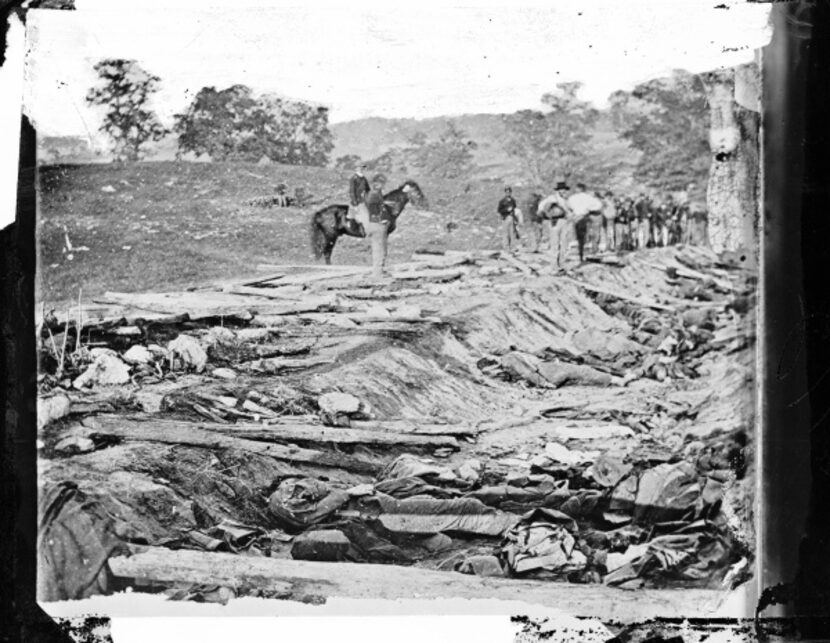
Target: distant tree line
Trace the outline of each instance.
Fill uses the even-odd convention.
[[[410,174],[415,173],[424,178],[455,179],[468,179],[475,168],[473,152],[477,147],[477,143],[451,121],[447,121],[438,137],[432,140],[425,132],[416,132],[407,139],[406,145],[392,148],[377,157],[365,161],[368,171],[384,174],[389,173]],[[356,155],[351,154],[339,157],[335,161],[335,168],[343,170],[352,170],[364,161]]]
[[[172,130],[164,127],[150,106],[153,94],[159,91],[160,78],[144,71],[136,61],[123,59],[105,59],[94,65],[101,84],[88,92],[87,102],[103,107],[105,111],[101,129],[112,141],[115,160],[126,162],[138,161],[145,156],[147,144],[159,140],[172,133],[177,134],[178,156],[192,152],[196,157],[209,156],[211,160],[257,162],[264,158],[279,163],[322,166],[327,164],[333,147],[333,138],[329,129],[327,108],[267,95],[256,97],[250,88],[243,85],[235,85],[223,90],[207,87],[201,89],[184,112],[176,115]]]
[[[692,181],[705,182],[709,165],[708,134],[708,107],[704,87],[698,76],[677,70],[671,77],[644,82],[630,91],[617,91],[609,97],[610,108],[604,114],[577,96],[581,86],[578,82],[559,83],[553,91],[542,96],[543,109],[525,109],[503,117],[505,133],[501,141],[504,150],[518,162],[525,176],[536,186],[549,185],[558,178],[572,178],[598,184],[615,169],[604,167],[593,136],[600,118],[610,118],[617,135],[641,153],[633,178],[643,185],[660,189],[677,189]],[[112,141],[115,160],[131,162],[143,158],[148,145],[172,133],[177,136],[178,157],[188,154],[220,161],[257,162],[264,159],[279,163],[320,166],[328,165],[334,145],[326,108],[269,95],[255,95],[249,87],[239,84],[223,89],[202,87],[184,112],[176,115],[172,129],[165,128],[151,107],[152,97],[159,91],[160,79],[142,69],[135,60],[105,59],[94,65],[101,83],[88,92],[87,102],[105,108],[101,129]],[[449,119],[438,137],[431,138],[421,131],[411,135],[404,146],[395,147],[366,162],[375,173],[416,173],[425,178],[468,179],[475,169],[474,154],[478,144]],[[354,154],[336,158],[335,168],[351,171],[362,160]]]
[[[631,92],[615,91],[609,98],[611,116],[618,132],[632,147],[642,152],[634,177],[637,181],[658,189],[675,190],[683,188],[691,181],[701,184],[706,182],[710,164],[708,136],[710,117],[705,88],[700,76],[676,69],[670,77],[651,80],[637,85]]]

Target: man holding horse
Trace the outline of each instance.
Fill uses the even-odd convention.
[[[376,177],[370,190],[365,196],[364,202],[368,215],[368,221],[364,224],[364,228],[371,241],[372,257],[372,276],[379,279],[384,275],[388,249],[388,239],[390,220],[384,217],[384,207],[383,182]]]

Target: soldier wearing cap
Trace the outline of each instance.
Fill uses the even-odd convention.
[[[349,188],[350,206],[349,210],[347,214],[347,218],[354,219],[361,223],[365,227],[369,220],[369,213],[366,207],[365,198],[371,188],[368,180],[363,173],[366,169],[366,164],[361,164],[356,170],[350,180]]]

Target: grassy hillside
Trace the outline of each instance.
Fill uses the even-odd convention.
[[[110,164],[47,166],[40,168],[39,257],[39,297],[51,306],[76,299],[81,287],[86,298],[109,290],[132,292],[178,288],[253,274],[258,263],[309,263],[308,222],[311,214],[325,204],[345,201],[349,175],[325,168],[273,165],[206,163],[147,162],[125,167]],[[407,209],[389,243],[392,262],[407,261],[415,249],[428,245],[457,249],[493,247],[497,244],[495,204],[501,194],[501,182],[490,181],[421,183],[430,204],[428,210]],[[315,204],[307,208],[264,208],[245,204],[253,197],[271,194],[279,182],[306,189]],[[370,263],[369,241],[343,237],[334,252],[334,263]],[[64,227],[75,251],[66,253]],[[407,177],[391,176],[389,189]],[[451,219],[459,226],[449,233],[446,228]]]
[[[524,177],[520,163],[504,151],[503,141],[506,131],[501,115],[487,114],[475,114],[455,117],[424,119],[399,119],[369,118],[335,124],[331,127],[335,142],[332,159],[349,154],[355,154],[366,160],[374,158],[393,148],[406,146],[410,137],[417,132],[423,132],[431,139],[437,139],[449,120],[478,145],[473,160],[477,167],[475,177],[479,179],[497,179],[512,183],[521,183]],[[630,189],[632,185],[631,176],[640,154],[618,137],[612,126],[609,118],[600,118],[593,134],[595,154],[595,166],[606,170],[608,186],[618,190]]]

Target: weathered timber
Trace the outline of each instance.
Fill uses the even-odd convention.
[[[197,423],[180,422],[173,424],[163,420],[134,421],[117,416],[102,415],[83,419],[83,425],[90,429],[91,435],[110,436],[129,441],[141,441],[183,445],[211,449],[236,449],[271,457],[283,461],[344,469],[353,472],[372,474],[378,472],[380,464],[355,456],[308,449],[295,446],[267,443],[230,436],[214,431],[206,431]]]
[[[434,270],[429,269],[409,270],[396,270],[392,272],[392,277],[397,280],[413,280],[418,279],[430,281],[438,281],[442,282],[451,281],[459,278],[466,274],[470,270],[461,268],[449,268]]]
[[[427,435],[470,436],[475,436],[482,430],[472,425],[456,424],[439,424],[423,422],[412,420],[379,420],[357,421],[353,420],[350,425],[354,428],[373,431],[385,431],[398,434]]]
[[[234,425],[200,425],[206,429],[253,440],[282,442],[288,441],[391,446],[432,448],[443,447],[456,449],[460,446],[454,437],[446,435],[394,433],[389,432],[348,428],[334,428],[311,424],[306,424],[291,426],[273,426],[265,427],[261,425],[244,424]]]
[[[310,596],[357,599],[427,599],[456,598],[513,601],[551,607],[576,615],[590,614],[596,618],[621,622],[637,622],[653,618],[675,618],[695,616],[712,616],[727,601],[728,593],[714,590],[657,590],[643,589],[633,592],[601,586],[514,579],[503,579],[380,564],[336,563],[242,556],[226,553],[204,552],[151,547],[131,556],[112,557],[109,562],[113,575],[140,585],[183,582],[236,587],[243,586],[267,588],[273,583],[282,589],[284,582],[291,585],[291,598],[300,599]]]
[[[134,426],[140,431],[147,428],[148,423],[152,423],[153,430],[178,434],[202,430],[216,432],[235,437],[264,442],[314,442],[340,444],[359,444],[388,446],[441,447],[458,448],[458,442],[454,437],[444,434],[419,434],[351,428],[334,428],[306,422],[297,422],[293,424],[266,425],[255,423],[239,423],[235,424],[195,422],[167,419],[160,419],[145,415],[132,415],[127,417],[100,416],[93,421],[96,428],[126,430]]]
[[[264,373],[269,374],[275,374],[290,371],[303,370],[323,365],[334,363],[335,358],[317,357],[311,357],[303,359],[296,359],[271,357],[273,358],[264,358],[238,364],[237,368],[243,371]]]
[[[529,276],[538,275],[538,271],[514,256],[510,253],[502,253],[501,258],[520,270],[520,271]]]
[[[246,285],[228,285],[223,288],[223,292],[239,295],[247,295],[275,299],[301,300],[305,296],[302,288],[297,286],[267,287],[257,287]]]
[[[618,291],[614,291],[596,286],[568,277],[560,277],[560,278],[586,290],[586,291],[604,295],[632,303],[640,306],[668,312],[672,312],[676,309],[674,307],[662,304],[655,301],[637,297],[628,296]]]

